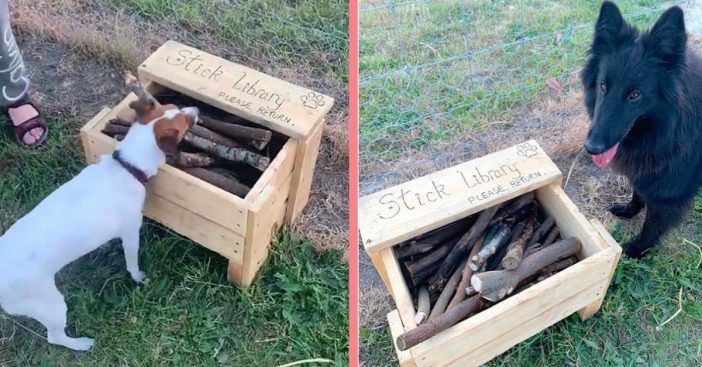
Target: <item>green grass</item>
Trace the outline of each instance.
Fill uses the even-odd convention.
[[[702,365],[702,269],[697,267],[701,255],[694,246],[684,243],[683,238],[698,244],[702,243],[702,197],[700,197],[686,224],[674,234],[669,235],[663,247],[659,247],[641,262],[623,257],[617,269],[601,310],[594,317],[582,323],[576,314],[514,347],[492,361],[489,365],[494,366],[669,366],[685,367]],[[375,366],[396,364],[395,352],[391,349],[389,330],[361,330],[361,344],[371,359],[369,365]],[[615,238],[623,244],[636,233],[618,223],[613,231]],[[682,313],[658,330],[658,326],[675,313],[678,308],[678,296],[682,288]]]
[[[593,25],[599,10],[599,2],[576,0],[563,1],[531,0],[517,2],[484,0],[467,2],[454,0],[399,6],[394,9],[360,11],[360,46],[359,67],[362,84],[360,90],[360,160],[362,165],[381,160],[390,160],[409,155],[408,150],[419,150],[429,145],[437,149],[462,139],[467,132],[494,127],[493,122],[501,122],[501,128],[509,128],[511,122],[519,118],[523,107],[549,94],[544,84],[547,77],[556,77],[566,89],[580,85],[576,73],[583,64],[592,35]],[[624,0],[617,2],[624,14],[634,15],[628,20],[639,26],[650,26],[660,13],[661,1]],[[557,32],[561,40],[554,40]]]
[[[283,230],[275,237],[270,258],[255,285],[247,289],[238,289],[226,281],[227,263],[223,258],[148,220],[142,230],[140,264],[149,280],[137,287],[126,272],[121,246],[110,244],[71,264],[59,273],[57,283],[69,306],[69,335],[95,337],[96,345],[88,353],[77,353],[45,343],[45,329],[35,321],[25,318],[11,318],[0,311],[0,366],[229,366],[234,365],[273,366],[311,358],[329,359],[339,366],[348,364],[348,266],[341,261],[341,253],[336,250],[316,255],[311,243]],[[51,135],[46,146],[34,151],[22,150],[3,127],[0,138],[0,234],[52,191],[79,171],[83,167],[76,122],[50,118]]]
[[[304,65],[330,73],[340,82],[346,83],[348,79],[348,2],[340,0],[324,1],[309,1],[261,0],[241,2],[234,2],[222,0],[204,0],[200,1],[180,0],[104,0],[100,2],[119,10],[125,10],[150,21],[171,26],[196,34],[209,34],[220,40],[227,46],[222,51],[225,58],[230,54],[247,57],[263,64],[270,63],[293,66]]]

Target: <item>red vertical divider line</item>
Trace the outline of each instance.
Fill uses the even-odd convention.
[[[359,52],[358,39],[358,0],[349,0],[349,119],[349,252],[349,330],[350,334],[349,345],[349,358],[350,366],[359,366],[359,242],[358,219],[358,195],[359,191],[358,170],[358,157],[359,105],[358,101],[359,97],[358,82],[359,77],[358,62]]]

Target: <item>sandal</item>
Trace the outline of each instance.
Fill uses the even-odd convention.
[[[35,148],[44,143],[48,134],[48,128],[37,107],[30,101],[28,97],[23,98],[9,106],[3,108],[3,113],[10,119],[10,123],[19,144],[28,149]],[[31,144],[25,143],[24,138],[30,131],[37,128],[43,129],[42,135]]]

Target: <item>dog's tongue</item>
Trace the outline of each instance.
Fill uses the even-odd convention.
[[[600,167],[607,167],[611,162],[616,154],[619,145],[618,143],[611,148],[603,153],[597,155],[593,155],[592,158],[593,162]]]

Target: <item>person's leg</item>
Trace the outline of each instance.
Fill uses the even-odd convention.
[[[7,113],[18,137],[24,144],[30,146],[39,143],[44,137],[46,128],[36,108],[29,101],[27,94],[30,83],[19,49],[11,29],[9,9],[7,0],[0,0],[0,105]]]

